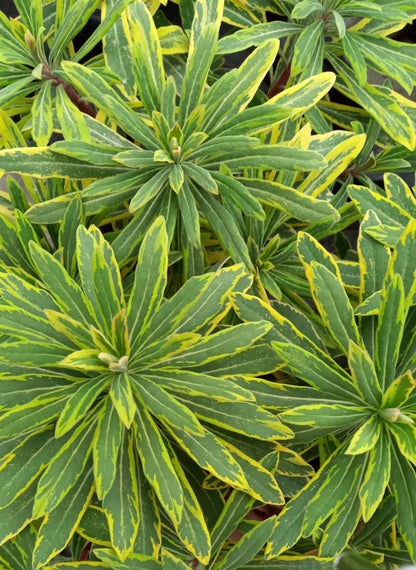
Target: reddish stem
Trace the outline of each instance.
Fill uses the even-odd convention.
[[[90,552],[91,552],[92,544],[91,542],[87,542],[82,551],[80,556],[79,561],[88,561]]]
[[[271,86],[267,94],[270,99],[279,93],[283,91],[285,87],[290,76],[291,70],[291,61],[285,67],[283,72],[275,84]]]

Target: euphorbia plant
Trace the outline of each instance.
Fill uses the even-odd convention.
[[[413,486],[415,482],[414,327],[415,198],[412,190],[394,173],[414,169],[414,102],[385,85],[367,84],[366,67],[385,73],[410,92],[416,70],[414,46],[387,37],[416,15],[415,0],[352,1],[178,0],[177,4],[156,1],[17,0],[18,19],[0,18],[0,169],[24,176],[8,178],[8,193],[0,192],[0,566],[8,570],[202,569],[351,570],[380,567],[386,570],[415,558]],[[88,31],[88,17],[101,7],[101,23],[78,50],[79,32]],[[228,54],[249,46],[255,47],[231,70]],[[337,102],[334,88],[353,101],[355,106]],[[184,29],[168,21],[175,9]],[[361,223],[356,246],[351,225]],[[224,38],[222,23],[234,26]],[[90,58],[92,46],[103,50]]]

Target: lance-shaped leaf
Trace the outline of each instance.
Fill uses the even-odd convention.
[[[313,172],[306,178],[298,188],[298,193],[305,193],[313,197],[318,197],[338,176],[342,174],[351,162],[358,156],[364,145],[366,138],[363,134],[349,137],[348,139],[335,146],[325,157],[328,166],[317,173]]]
[[[106,402],[102,409],[98,418],[98,423],[94,438],[93,446],[94,476],[97,494],[100,499],[104,497],[111,487],[116,475],[118,454],[121,443],[123,430],[122,425],[116,410],[110,403],[108,397]]]
[[[359,100],[362,107],[371,115],[372,115],[390,137],[410,150],[414,150],[416,138],[410,118],[400,107],[390,95],[390,90],[386,88],[373,86],[367,83],[362,88],[347,65],[338,58],[329,55],[328,59],[337,71],[342,76],[342,81],[347,87],[346,91],[352,93],[353,98]],[[342,86],[339,90],[343,91]]]
[[[178,334],[186,332],[197,332],[202,329],[211,329],[225,315],[229,308],[229,295],[231,291],[244,291],[251,285],[251,277],[245,272],[244,267],[240,264],[201,276],[194,277],[187,281],[175,295],[163,303],[152,319],[146,332],[146,345],[159,339],[174,333]]]
[[[146,371],[148,378],[174,394],[182,394],[199,395],[211,398],[220,401],[253,401],[254,397],[251,392],[246,389],[242,388],[233,381],[212,376],[198,372],[182,370],[169,370],[158,369]]]
[[[113,404],[118,414],[120,419],[127,428],[130,428],[136,413],[137,409],[134,397],[132,392],[129,375],[126,371],[115,375],[112,381],[109,393]]]
[[[90,408],[95,402],[99,395],[110,382],[108,376],[92,379],[82,384],[72,396],[67,400],[63,409],[57,421],[55,433],[56,437],[60,437],[68,431],[81,419],[86,415]]]
[[[349,497],[361,477],[361,473],[363,468],[363,462],[361,457],[354,455],[344,455],[339,456],[334,460],[326,478],[322,483],[319,490],[308,504],[306,509],[304,522],[302,530],[302,535],[306,537],[310,535],[325,519],[342,505]]]
[[[405,423],[391,422],[387,425],[389,430],[393,435],[400,451],[406,459],[413,463],[416,463],[416,428],[410,423]]]
[[[18,498],[8,506],[1,509],[0,528],[0,545],[8,541],[22,531],[33,519],[32,514],[37,481],[34,481],[26,490],[17,497]]]
[[[267,104],[277,104],[282,107],[291,109],[294,115],[302,114],[317,103],[331,88],[334,84],[337,76],[331,72],[323,72],[308,78],[286,89],[281,93],[271,98]]]
[[[37,518],[55,509],[76,484],[86,467],[92,444],[92,437],[95,424],[89,418],[89,422],[83,422],[74,432],[71,438],[63,445],[61,449],[51,461],[39,481],[34,508],[34,516]]]
[[[0,418],[0,432],[2,438],[24,433],[37,427],[46,424],[58,416],[65,404],[66,398],[76,391],[76,387],[70,385],[62,388],[47,392],[35,399],[21,405],[16,405],[3,414]],[[16,348],[20,353],[20,362],[21,364],[22,342],[16,344]],[[39,347],[35,345],[35,350],[38,351]],[[44,359],[44,355],[41,355]]]
[[[248,486],[242,470],[240,466],[227,449],[212,433],[205,429],[204,436],[196,436],[185,431],[177,430],[173,431],[167,426],[168,430],[178,443],[194,460],[201,467],[207,470],[223,481],[230,485],[246,489]]]
[[[380,419],[375,415],[373,415],[355,432],[346,451],[347,454],[359,454],[364,453],[372,449],[376,444],[380,436],[382,427]]]
[[[201,34],[195,42],[193,51],[189,55],[182,87],[182,93],[179,108],[179,120],[182,125],[193,109],[198,105],[205,87],[205,84],[212,61],[215,55],[218,32],[216,24],[210,24],[202,30]]]
[[[383,429],[378,440],[368,455],[368,460],[360,490],[360,499],[364,521],[368,521],[372,517],[383,498],[385,490],[389,481],[391,465],[391,447],[389,439]]]
[[[79,479],[75,488],[70,491],[57,507],[45,516],[39,529],[36,543],[33,555],[33,569],[37,569],[42,567],[50,560],[65,548],[76,529],[92,497],[94,491],[93,480],[93,471],[92,466],[88,469],[86,469]]]
[[[126,169],[116,165],[103,165],[97,166],[72,157],[61,154],[55,153],[47,147],[30,147],[28,148],[4,150],[0,151],[0,169],[9,172],[14,172],[22,174],[27,174],[36,178],[54,178],[58,177],[62,178],[81,179],[101,178],[118,174]]]
[[[84,114],[71,102],[62,85],[58,85],[56,89],[56,97],[55,102],[56,110],[56,114],[65,140],[76,140],[88,142],[91,142],[91,135]]]
[[[133,551],[142,553],[148,556],[158,557],[162,542],[160,514],[158,508],[155,493],[143,473],[141,467],[140,462],[136,462],[138,493],[139,498],[138,502],[139,518],[139,525],[134,546]]]
[[[199,188],[195,188],[195,195],[198,203],[203,213],[214,230],[217,237],[224,249],[236,263],[244,263],[248,269],[252,269],[252,262],[247,247],[235,222],[233,217],[212,195],[200,190]]]
[[[112,546],[121,560],[124,561],[133,548],[139,524],[139,500],[137,480],[134,436],[132,432],[128,433],[124,432],[118,455],[116,473],[113,483],[103,499],[103,507],[106,513],[110,531]]]
[[[182,394],[178,397],[200,418],[207,422],[241,434],[260,439],[270,440],[277,439],[286,439],[292,437],[292,432],[278,420],[273,416],[261,408],[247,402],[220,402],[207,398]]]
[[[312,223],[328,217],[333,217],[337,221],[339,215],[335,208],[327,201],[317,199],[301,193],[296,189],[289,187],[277,182],[267,180],[242,178],[241,181],[256,199],[272,207],[278,208],[296,219]]]
[[[370,406],[379,407],[382,399],[382,394],[373,362],[367,352],[352,341],[350,341],[348,362],[355,387],[365,402],[366,401]]]
[[[77,257],[82,286],[89,300],[93,306],[97,320],[110,337],[113,319],[120,311],[124,303],[124,296],[119,269],[113,251],[97,229],[93,227],[88,231],[81,225],[77,233]]]
[[[411,304],[416,290],[416,272],[412,259],[414,259],[416,238],[416,222],[414,218],[407,225],[396,245],[393,252],[390,270],[391,273],[400,275],[403,283],[404,295],[404,300],[405,310],[407,311]]]
[[[166,391],[143,374],[135,374],[130,376],[132,376],[138,397],[150,413],[162,421],[166,422],[174,428],[186,430],[196,435],[203,435],[204,429],[189,408],[181,403],[178,398],[174,398]]]
[[[275,58],[279,47],[279,42],[275,40],[268,40],[250,55],[237,70],[230,71],[217,81],[204,95],[201,101],[206,107],[203,125],[204,132],[211,134],[225,121],[240,114],[246,107],[253,97],[260,84]]]
[[[316,405],[307,405],[296,407],[291,410],[284,411],[279,415],[283,420],[295,425],[310,425],[332,430],[337,430],[340,428],[348,427],[361,421],[368,417],[368,411],[364,408],[354,407],[350,406],[318,404]]]
[[[159,500],[171,519],[175,520],[178,525],[181,517],[183,505],[183,490],[171,461],[169,454],[155,423],[147,410],[139,406],[137,410],[136,418],[137,424],[133,424],[135,433],[137,449],[140,457],[144,474],[153,488]]]
[[[0,501],[0,509],[2,509],[11,503],[27,489],[47,465],[52,456],[58,451],[61,444],[54,439],[50,428],[43,429],[30,435],[23,443],[15,448],[10,458],[6,465],[2,465],[0,472],[0,481],[2,485],[3,491]]]
[[[160,97],[165,79],[161,48],[155,24],[149,11],[144,3],[139,4],[135,3],[130,9],[132,20],[132,27],[133,37],[135,44],[133,52],[135,73],[141,100],[150,114],[154,110],[159,111],[160,105]]]
[[[303,30],[303,26],[291,22],[276,21],[259,24],[256,24],[246,28],[240,29],[220,39],[218,43],[217,52],[219,54],[233,53],[245,49],[249,47],[262,45],[268,40],[278,39],[282,37],[287,37],[299,33]]]
[[[361,341],[355,320],[354,313],[346,293],[342,284],[333,273],[324,266],[314,261],[309,265],[305,265],[305,271],[311,286],[312,293],[316,304],[323,320],[327,326],[333,338],[346,355],[348,354],[350,339],[357,344],[361,344]]]
[[[404,298],[403,283],[400,275],[396,275],[390,284],[384,287],[382,293],[378,325],[376,335],[375,364],[377,373],[382,390],[389,387],[394,380],[396,365],[398,359],[401,339],[405,322],[404,305]]]
[[[408,550],[412,560],[415,560],[416,544],[416,529],[413,523],[414,518],[416,514],[416,498],[413,490],[416,483],[416,475],[413,468],[397,449],[393,443],[392,448],[392,459],[391,486],[396,499],[398,516],[397,522],[399,530]]]
[[[182,517],[179,524],[175,524],[175,529],[182,542],[189,551],[199,560],[207,565],[210,559],[211,547],[209,532],[204,516],[204,513],[198,501],[195,493],[187,478],[185,473],[178,459],[173,454],[172,461],[183,488],[183,504]]]
[[[34,244],[31,244],[31,254],[40,276],[49,289],[57,294],[56,301],[64,311],[75,319],[80,321],[89,327],[91,324],[95,324],[90,313],[90,307],[81,288],[69,276],[61,264],[51,255],[43,249]],[[56,283],[59,283],[59,289],[56,293]]]
[[[33,125],[32,130],[32,136],[38,146],[43,146],[47,145],[52,134],[53,128],[52,100],[51,95],[51,81],[44,81],[39,92],[35,97],[32,108],[32,121]]]
[[[291,372],[312,386],[326,393],[337,395],[340,399],[355,403],[362,406],[364,403],[361,398],[357,395],[352,383],[345,374],[340,374],[338,370],[328,364],[316,356],[299,347],[288,343],[272,342],[272,345],[282,359],[288,366]]]
[[[130,109],[104,79],[91,69],[74,62],[62,62],[62,68],[64,72],[64,76],[86,96],[91,101],[104,111],[108,116],[114,120],[131,136],[141,144],[150,149],[157,150],[160,146],[152,130],[147,126],[143,120]]]
[[[254,558],[268,540],[274,528],[276,521],[276,517],[271,517],[258,524],[241,538],[234,547],[230,549],[222,560],[213,566],[213,570],[231,570],[243,566]]]
[[[211,361],[224,358],[238,353],[244,348],[246,348],[262,337],[273,326],[269,323],[261,322],[259,323],[246,323],[234,326],[210,335],[198,341],[189,348],[169,358],[169,366],[180,367],[189,367],[202,366]]]

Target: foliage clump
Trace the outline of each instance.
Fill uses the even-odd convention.
[[[415,375],[416,371],[416,199],[414,195],[416,104],[411,97],[416,80],[416,47],[396,35],[416,18],[416,1],[279,0],[145,0],[14,0],[19,16],[13,19],[0,12],[0,168],[8,189],[0,193],[0,565],[6,570],[124,569],[307,570],[392,568],[416,560],[416,427]]]

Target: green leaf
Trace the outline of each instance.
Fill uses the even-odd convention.
[[[112,546],[121,560],[124,561],[133,548],[139,525],[139,499],[137,479],[134,438],[133,433],[128,434],[124,431],[118,454],[115,476],[111,487],[107,492],[103,500],[103,505],[107,518],[110,531]]]
[[[32,136],[38,146],[46,146],[48,143],[52,134],[53,128],[53,119],[52,106],[51,89],[52,89],[50,80],[43,82],[40,90],[34,99],[32,106]]]
[[[88,54],[91,49],[101,40],[106,36],[106,40],[110,40],[112,28],[115,32],[116,39],[120,41],[120,35],[117,33],[122,25],[125,21],[125,14],[123,14],[124,8],[131,3],[131,0],[122,0],[115,3],[102,18],[101,22],[94,31],[90,34],[88,38],[76,52],[71,59],[73,61],[79,61]],[[120,74],[120,68],[114,69],[111,64],[111,55],[109,58],[109,67],[118,74]],[[124,44],[123,47],[126,48],[128,39],[125,35],[119,45]],[[104,40],[104,50],[107,56],[108,52],[108,46],[106,46]],[[130,69],[127,73],[132,81],[132,74]],[[126,79],[127,75],[123,75],[122,79]],[[130,59],[127,55],[128,62]],[[123,61],[126,62],[126,57]],[[122,67],[127,67],[126,65]]]
[[[0,471],[0,481],[2,485],[3,492],[0,500],[0,509],[3,509],[15,501],[33,482],[47,465],[49,460],[59,449],[61,443],[57,443],[54,439],[50,428],[44,429],[44,428],[26,438],[24,442],[15,448],[9,456],[9,461],[4,465]]]
[[[203,213],[216,234],[223,248],[231,257],[235,263],[239,263],[243,262],[249,270],[252,268],[252,262],[246,245],[231,214],[210,194],[195,188],[194,191],[198,203]]]
[[[416,463],[416,430],[415,425],[396,422],[389,422],[388,427],[389,430],[393,435],[400,451],[406,459],[413,463]]]
[[[131,0],[124,0],[120,2],[116,0],[106,0],[102,9],[102,22],[92,34],[95,38],[90,36],[81,48],[83,53],[87,53],[102,37],[103,43],[103,53],[107,67],[121,78],[124,87],[129,95],[135,95],[135,80],[133,72],[132,55],[131,49],[132,45],[132,39],[128,24],[128,17],[124,10],[131,2]],[[72,61],[80,61],[81,58],[77,52]]]
[[[92,466],[85,470],[79,478],[76,487],[70,491],[60,503],[58,507],[53,510],[45,516],[39,529],[35,548],[33,554],[33,568],[37,570],[42,567],[65,548],[76,529],[92,497],[94,491]]]
[[[48,60],[55,63],[60,60],[64,50],[68,44],[82,29],[87,23],[90,17],[97,7],[97,1],[91,2],[88,0],[79,0],[67,11],[53,38]]]
[[[195,435],[203,435],[204,431],[201,425],[193,413],[176,398],[173,397],[156,383],[152,382],[151,377],[146,377],[144,370],[142,373],[131,375],[135,385],[138,396],[148,411],[162,421],[168,423],[171,427],[186,430]]]
[[[67,400],[63,409],[56,423],[56,437],[60,437],[72,428],[78,421],[84,417],[104,389],[110,381],[107,375],[106,377],[92,379],[82,384],[72,396]]]
[[[390,137],[410,150],[414,149],[416,142],[416,136],[409,116],[403,111],[390,94],[390,90],[383,87],[378,87],[366,83],[362,88],[356,80],[347,65],[338,58],[328,55],[329,60],[341,77],[347,87],[347,91],[351,92],[354,99],[358,100],[360,104],[381,126]]]
[[[209,24],[202,30],[195,43],[194,48],[189,55],[182,87],[182,93],[179,108],[179,120],[182,125],[190,113],[199,103],[204,90],[206,79],[213,59],[215,55],[218,31],[215,24]]]
[[[360,42],[356,38],[350,31],[346,30],[345,34],[342,39],[342,43],[345,54],[348,59],[351,66],[354,71],[357,78],[362,88],[367,81],[367,65],[363,56],[360,49]]]
[[[133,551],[143,553],[144,555],[158,557],[162,541],[160,515],[159,510],[154,491],[143,474],[141,467],[140,462],[136,462],[138,490],[139,500],[138,499],[139,521],[139,525],[134,546]]]
[[[43,515],[49,513],[59,505],[77,483],[80,477],[86,468],[86,464],[91,450],[92,442],[92,432],[96,424],[89,419],[81,424],[74,432],[70,439],[63,445],[61,449],[51,461],[39,480],[33,513],[36,519]]]
[[[277,342],[272,342],[272,345],[282,359],[288,366],[291,372],[312,386],[326,393],[335,395],[342,401],[352,402],[360,404],[364,404],[361,398],[357,395],[352,383],[346,375],[339,372],[335,367],[330,365],[317,356],[300,347],[289,343]]]
[[[75,277],[76,267],[76,232],[74,232],[74,228],[84,224],[84,218],[81,198],[77,193],[69,203],[60,226],[58,240],[59,247],[63,249],[63,264],[68,273],[71,277]]]
[[[183,505],[182,516],[179,524],[175,525],[175,529],[180,539],[187,549],[199,560],[204,564],[208,564],[210,560],[211,547],[209,531],[204,517],[204,513],[198,501],[195,493],[186,476],[178,459],[173,456],[172,461],[183,488]]]
[[[128,134],[146,147],[153,150],[157,150],[160,146],[153,132],[138,115],[131,110],[104,79],[91,69],[76,63],[67,61],[62,63],[62,68],[67,79],[95,104],[100,108],[111,118],[117,122],[125,131]]]
[[[388,286],[384,287],[382,291],[379,318],[379,323],[377,328],[376,337],[375,362],[376,370],[382,390],[389,387],[394,380],[396,365],[398,359],[401,340],[405,321],[403,284],[400,276],[396,275]]]
[[[416,498],[413,491],[416,483],[416,475],[414,469],[402,455],[397,450],[395,445],[392,445],[392,457],[391,486],[396,500],[398,513],[397,524],[401,535],[412,559],[415,560],[416,534],[416,529],[413,522],[416,514]]]
[[[113,404],[118,414],[120,419],[127,429],[131,427],[137,409],[131,388],[129,374],[125,373],[115,375],[112,381],[109,393]]]
[[[257,24],[241,29],[239,29],[233,33],[223,37],[219,40],[217,48],[217,54],[224,54],[237,52],[253,46],[260,46],[268,40],[274,40],[287,37],[299,33],[303,30],[303,26],[292,22],[277,21]]]
[[[142,243],[135,272],[135,278],[133,288],[130,297],[127,312],[127,321],[132,352],[152,317],[158,310],[162,301],[167,278],[167,265],[168,243],[164,219],[160,216],[149,229]]]
[[[279,46],[279,42],[273,39],[265,42],[250,54],[239,68],[230,71],[217,81],[203,96],[201,101],[206,107],[203,125],[203,130],[210,135],[216,131],[224,121],[236,116],[245,109],[254,96],[260,84],[276,57]]]
[[[323,33],[325,25],[322,19],[317,19],[311,24],[305,27],[299,36],[295,44],[294,55],[292,63],[292,72],[294,76],[300,73],[304,74],[313,60],[313,57],[315,53],[314,48],[323,42]],[[319,73],[323,69],[318,69]]]
[[[138,406],[136,417],[137,424],[133,424],[136,440],[137,449],[140,457],[144,473],[149,482],[152,486],[159,500],[171,519],[179,524],[183,507],[183,490],[171,461],[168,451],[162,439],[156,424],[146,409]]]
[[[246,187],[257,200],[278,209],[299,220],[312,223],[328,217],[332,217],[337,220],[339,215],[335,208],[327,201],[317,199],[301,193],[298,190],[273,181],[257,179],[242,178],[238,180]]]
[[[42,2],[41,0],[15,0],[15,5],[23,22],[25,25],[35,38],[37,38],[39,30],[43,25]]]
[[[353,381],[357,390],[362,397],[368,404],[377,408],[381,405],[382,394],[374,365],[368,353],[352,341],[350,343],[348,361],[350,368]]]
[[[134,66],[140,97],[149,113],[153,110],[160,111],[160,97],[165,79],[162,52],[156,27],[149,11],[146,7],[144,3],[134,3],[130,9],[130,13],[132,17],[132,28],[135,45],[133,52],[134,60]]]
[[[146,371],[147,377],[162,387],[175,394],[181,394],[198,395],[222,401],[252,401],[254,396],[246,389],[242,388],[232,380],[228,380],[221,378],[217,378],[206,374],[183,370],[159,370]]]
[[[82,286],[89,301],[93,307],[96,318],[108,335],[111,336],[113,319],[120,311],[124,303],[123,289],[119,269],[113,251],[100,232],[93,226],[87,231],[84,226],[79,226],[77,233],[77,257]]]
[[[247,483],[242,470],[240,466],[227,449],[212,433],[205,429],[204,436],[196,436],[185,431],[179,430],[172,431],[167,425],[168,430],[178,443],[194,460],[200,467],[207,470],[223,481],[232,486],[244,489],[247,489]]]
[[[350,339],[357,344],[361,344],[361,341],[355,320],[354,313],[344,288],[335,275],[324,266],[314,261],[309,265],[305,265],[305,272],[310,283],[314,300],[321,315],[323,321],[327,326],[333,338],[346,355],[348,354]]]
[[[368,411],[364,408],[340,405],[313,404],[296,407],[283,412],[279,415],[283,420],[289,423],[299,425],[309,425],[329,429],[337,430],[340,428],[351,426],[364,420],[368,417]]]
[[[149,201],[157,196],[165,187],[166,183],[169,179],[169,170],[171,169],[165,167],[160,169],[152,178],[142,185],[130,201],[129,209],[131,213],[145,206]]]
[[[267,541],[273,531],[276,521],[276,517],[271,517],[256,525],[253,529],[248,532],[238,541],[236,545],[229,550],[224,558],[218,563],[213,566],[213,570],[231,570],[239,567],[251,561],[261,549]]]
[[[354,434],[348,447],[345,453],[348,454],[359,454],[367,452],[373,448],[379,439],[381,432],[381,426],[380,419],[375,415],[369,418]]]
[[[98,166],[67,156],[53,152],[46,147],[28,147],[28,148],[4,150],[0,151],[0,170],[4,170],[8,172],[15,172],[32,176],[36,178],[65,178],[78,179],[103,178],[118,174],[124,170],[119,166]]]
[[[385,490],[389,481],[391,465],[391,444],[384,430],[383,430],[375,445],[371,450],[369,454],[364,476],[360,489],[360,498],[364,522],[367,521],[372,517],[383,498]]]
[[[37,482],[36,480],[8,506],[1,509],[0,528],[0,543],[1,545],[20,533],[33,519],[32,513]]]
[[[332,460],[332,465],[327,477],[322,483],[318,491],[306,507],[305,518],[302,530],[302,535],[306,537],[310,535],[327,517],[335,511],[347,500],[359,481],[363,467],[363,462],[361,457],[354,455],[342,455]]]

